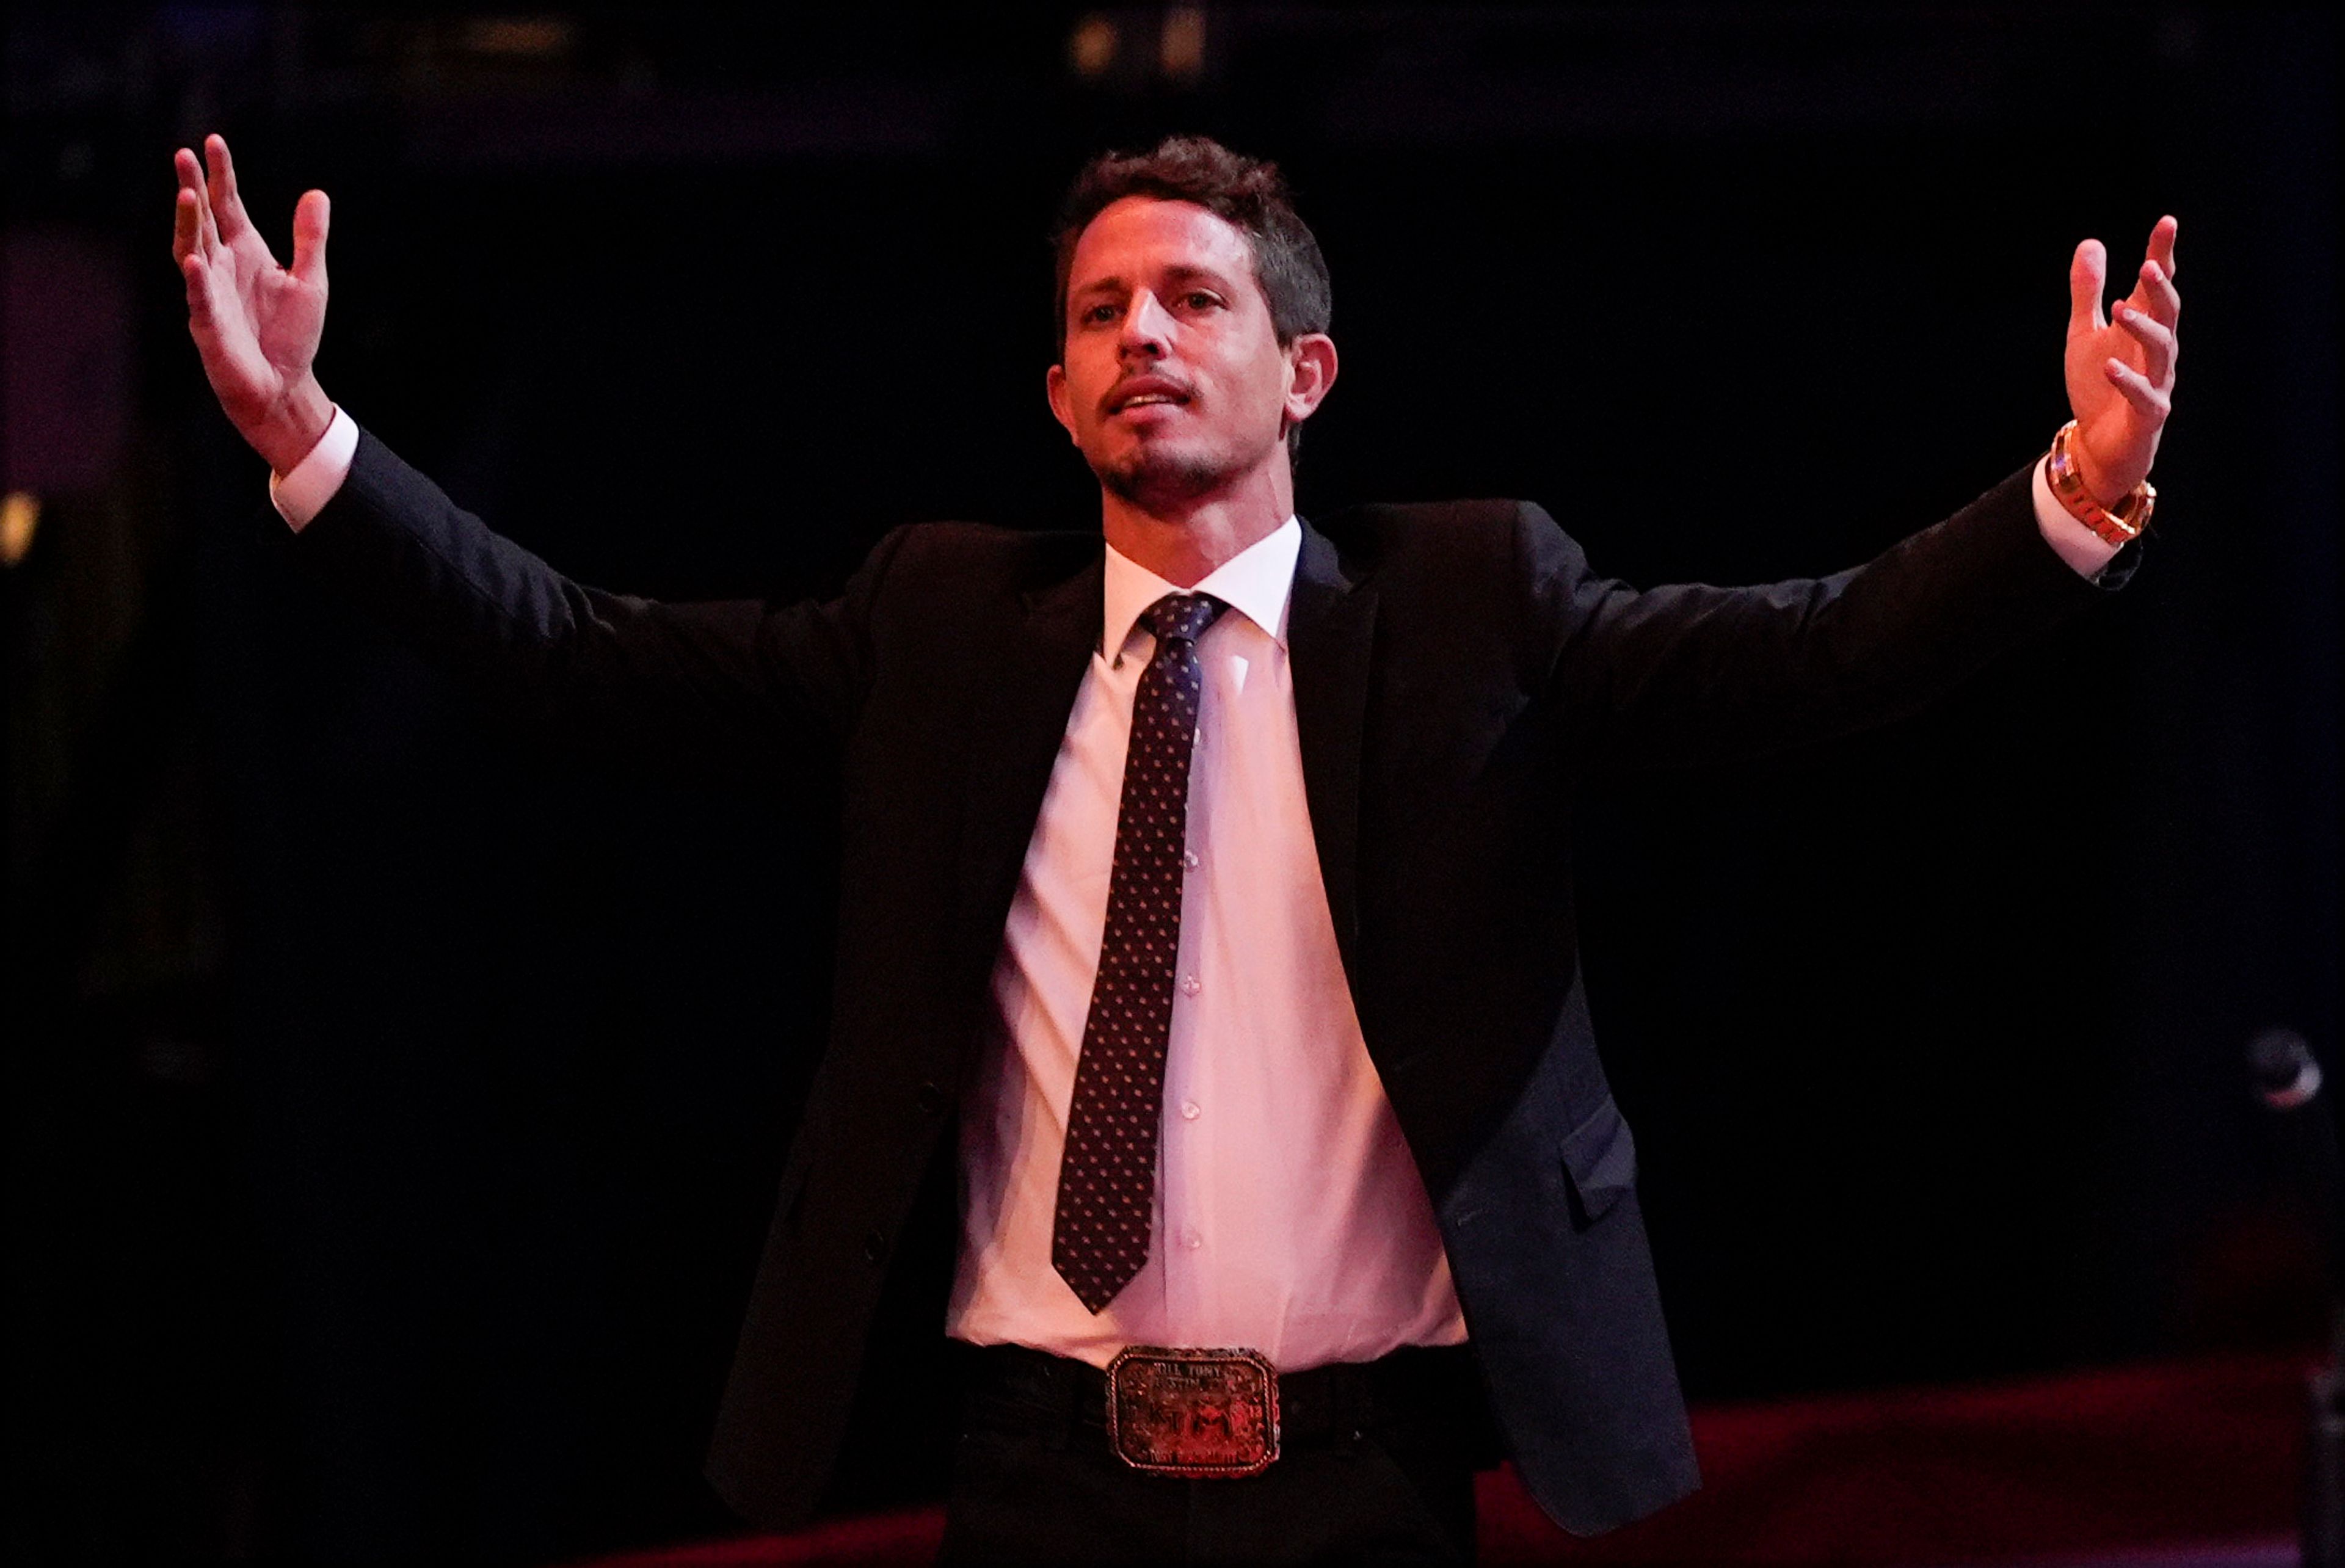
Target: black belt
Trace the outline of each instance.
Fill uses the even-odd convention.
[[[1495,1438],[1468,1347],[1406,1347],[1371,1362],[1330,1364],[1276,1376],[1280,1445],[1287,1449],[1354,1441],[1369,1434],[1414,1441],[1470,1443],[1479,1452]],[[964,1429],[1044,1438],[1062,1446],[1108,1450],[1107,1373],[1087,1363],[1020,1346],[955,1346],[963,1387]]]

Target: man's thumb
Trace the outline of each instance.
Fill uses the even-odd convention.
[[[2106,251],[2099,240],[2087,238],[2077,246],[2070,268],[2071,310],[2067,329],[2070,336],[2104,326],[2101,310],[2106,278]]]
[[[322,287],[325,281],[325,253],[330,214],[330,200],[323,190],[312,189],[304,193],[298,202],[294,216],[294,243],[291,272],[300,281]]]

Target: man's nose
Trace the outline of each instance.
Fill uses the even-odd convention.
[[[1118,348],[1122,354],[1161,358],[1165,355],[1173,320],[1152,291],[1142,290],[1136,292],[1124,316]]]

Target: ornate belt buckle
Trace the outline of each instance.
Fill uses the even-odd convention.
[[[1107,1428],[1112,1448],[1125,1463],[1141,1472],[1183,1478],[1243,1477],[1262,1473],[1280,1453],[1277,1375],[1265,1357],[1245,1349],[1182,1349],[1132,1345],[1121,1351],[1108,1366]]]

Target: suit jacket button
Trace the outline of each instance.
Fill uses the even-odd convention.
[[[920,1109],[931,1115],[940,1114],[947,1108],[948,1098],[944,1090],[934,1082],[922,1083],[916,1098]]]
[[[868,1261],[878,1265],[884,1258],[887,1251],[887,1239],[880,1233],[875,1230],[867,1235],[863,1247],[863,1252]]]

